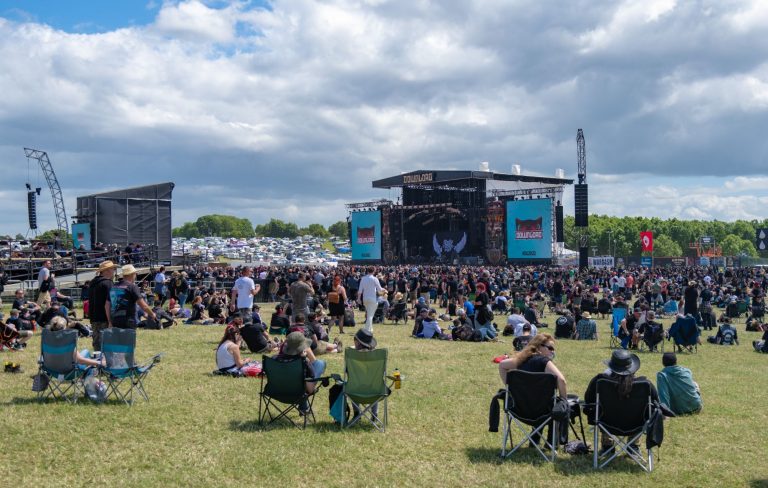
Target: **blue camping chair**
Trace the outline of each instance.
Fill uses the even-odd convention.
[[[689,314],[685,316],[678,316],[677,320],[672,325],[669,330],[669,338],[672,339],[679,350],[685,350],[692,353],[697,352],[697,347],[699,340],[700,331],[697,325],[696,318]]]
[[[92,368],[77,366],[75,358],[78,335],[78,331],[74,329],[68,329],[53,331],[44,328],[42,332],[41,353],[38,363],[39,367],[38,374],[44,384],[38,390],[38,399],[43,400],[49,398],[62,398],[75,404],[84,391],[84,380]]]
[[[610,347],[613,348],[620,348],[618,347],[626,348],[626,344],[624,344],[624,340],[620,339],[619,336],[620,324],[626,317],[628,308],[618,307],[612,309],[612,319],[611,328]],[[626,340],[628,342],[628,337]]]
[[[101,371],[107,379],[107,399],[111,396],[129,405],[133,405],[133,395],[135,391],[147,401],[149,401],[143,382],[153,367],[159,362],[163,354],[158,354],[151,358],[149,362],[141,366],[136,365],[134,358],[136,342],[136,331],[132,329],[109,328],[102,332],[102,351],[106,364]]]

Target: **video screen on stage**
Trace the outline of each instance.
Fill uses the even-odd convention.
[[[507,201],[506,209],[507,239],[507,259],[518,259],[531,260],[552,258],[552,199],[538,199],[536,200],[525,200]]]
[[[351,214],[351,238],[352,260],[381,260],[381,211],[367,211],[365,212],[355,212]]]

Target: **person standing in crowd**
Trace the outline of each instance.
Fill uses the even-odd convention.
[[[109,324],[107,313],[107,306],[116,270],[118,266],[108,259],[99,264],[97,275],[94,279],[90,281],[88,292],[89,315],[92,331],[92,342],[94,351],[101,351],[101,336],[104,329],[108,328]]]
[[[342,284],[341,275],[337,274],[333,277],[333,282],[330,290],[327,295],[330,316],[332,321],[338,325],[340,334],[344,334],[344,316],[347,300],[347,295],[344,287]]]
[[[145,312],[150,319],[156,321],[157,316],[142,297],[141,291],[135,283],[136,275],[137,271],[133,265],[128,264],[121,267],[122,278],[118,283],[110,288],[108,301],[105,305],[105,309],[108,321],[110,327],[135,329],[138,322],[137,317],[137,305]]]
[[[45,260],[38,274],[38,295],[36,301],[37,304],[44,310],[50,306],[51,302],[51,297],[50,293],[52,276],[50,269],[52,265],[50,260]]]
[[[359,295],[358,301],[364,305],[366,312],[366,323],[364,329],[372,333],[373,325],[373,318],[378,306],[378,296],[384,291],[378,279],[374,275],[375,267],[369,266],[366,270],[366,275],[360,280]]]
[[[258,294],[260,286],[256,284],[251,277],[252,271],[251,267],[245,266],[241,271],[241,276],[235,282],[231,292],[231,302],[230,309],[233,313],[236,309],[247,324],[252,321],[252,314],[253,300],[254,296]]]
[[[697,282],[692,280],[688,282],[688,286],[684,289],[684,313],[685,315],[689,314],[697,318],[697,324],[698,322],[698,300],[699,294],[697,286]]]
[[[298,274],[298,279],[291,284],[289,288],[289,293],[292,301],[291,314],[291,319],[295,320],[296,316],[300,313],[306,317],[309,315],[310,309],[308,302],[309,297],[314,296],[314,289],[308,282],[308,278],[307,274],[302,272]]]
[[[156,296],[160,306],[162,307],[166,300],[166,283],[167,279],[165,273],[165,267],[161,266],[156,274],[154,278],[154,286],[153,291]]]

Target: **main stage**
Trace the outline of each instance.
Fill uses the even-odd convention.
[[[571,179],[500,173],[491,171],[419,170],[371,182],[374,188],[401,191],[397,201],[383,199],[347,204],[353,261],[389,264],[400,263],[500,264],[507,262],[551,263],[558,243],[563,241],[563,216],[562,197],[565,185],[574,184]]]

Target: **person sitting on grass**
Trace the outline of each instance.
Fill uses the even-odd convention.
[[[423,326],[421,334],[417,335],[417,337],[430,339],[434,338],[442,340],[452,340],[451,336],[443,333],[438,323],[436,311],[435,309],[430,309],[427,317],[423,322]]]
[[[17,327],[10,322],[4,323],[0,320],[0,333],[2,333],[3,342],[10,344],[11,348],[18,350],[24,349],[28,340],[33,336],[33,332],[29,330],[18,330]],[[14,312],[18,315],[18,311]]]
[[[650,351],[654,351],[663,340],[665,336],[664,332],[664,328],[662,324],[655,321],[655,312],[650,310],[646,312],[647,315],[646,322],[639,326],[638,331],[643,340],[648,347]]]
[[[579,340],[598,340],[598,335],[596,323],[591,317],[590,312],[583,312],[581,320],[576,325],[574,339]]]
[[[232,324],[226,326],[223,336],[216,350],[216,366],[219,372],[234,375],[243,375],[242,370],[253,361],[246,358],[242,358],[240,354],[240,348],[241,338],[239,325],[242,323],[242,317],[237,317]]]
[[[328,353],[337,353],[342,351],[342,346],[341,341],[337,338],[333,343],[329,342],[329,337],[323,326],[317,322],[315,314],[310,314],[311,321],[310,324],[305,324],[306,320],[302,312],[295,316],[295,322],[291,328],[292,332],[295,331],[302,332],[304,336],[311,341],[311,349],[315,356],[322,355]]]
[[[534,337],[531,333],[532,324],[525,323],[522,328],[522,335],[518,336],[513,339],[513,347],[515,351],[522,351],[528,344],[533,337]]]
[[[199,295],[193,299],[191,307],[191,316],[184,323],[188,325],[211,325],[215,322],[207,316],[208,314],[206,308],[203,304],[203,297]]]
[[[278,351],[279,346],[279,342],[270,338],[263,323],[259,322],[253,322],[243,325],[243,320],[239,312],[236,312],[232,323],[240,328],[240,335],[250,351],[253,353],[270,354]]]
[[[665,352],[662,357],[663,369],[657,373],[657,383],[660,402],[666,406],[677,415],[701,412],[702,402],[699,386],[693,379],[691,370],[677,365],[677,355],[672,352]]]
[[[753,345],[754,349],[758,352],[764,353],[768,353],[768,328],[765,328],[763,335],[761,340],[757,341],[753,341]]]
[[[718,330],[716,336],[711,336],[707,338],[707,342],[720,345],[739,345],[738,338],[736,329],[731,324],[731,318],[726,316],[722,318],[722,323]]]
[[[269,333],[275,335],[273,334],[278,334],[282,335],[287,334],[290,327],[290,321],[287,315],[285,314],[283,304],[277,304],[275,310],[270,321]]]

